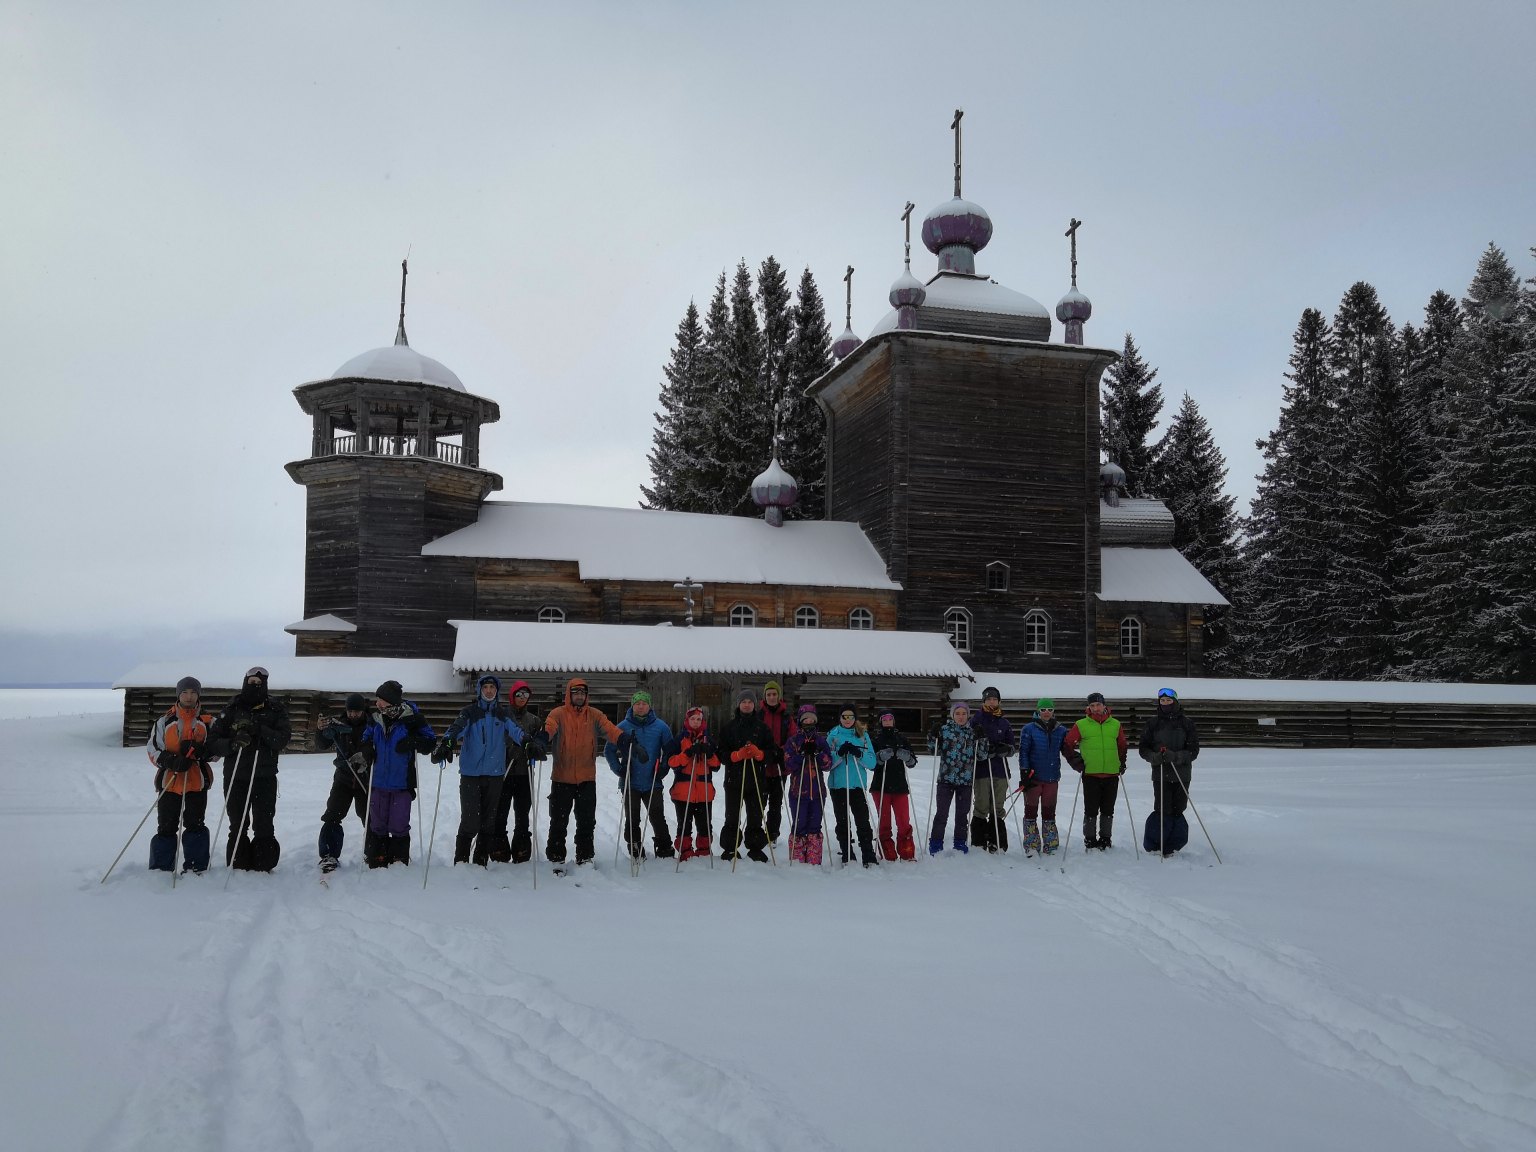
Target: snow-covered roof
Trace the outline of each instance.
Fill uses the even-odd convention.
[[[1192,705],[1199,701],[1294,701],[1422,704],[1536,705],[1536,685],[1483,685],[1417,682],[1362,682],[1125,676],[1045,675],[977,672],[975,683],[963,683],[951,694],[954,699],[979,700],[985,687],[996,686],[1004,699],[1031,702],[1041,698],[1080,700],[1095,690],[1104,693],[1111,707],[1131,701],[1154,703],[1159,688],[1172,687],[1183,701]]]
[[[236,690],[242,685],[245,672],[256,663],[269,670],[269,688],[278,695],[295,689],[341,693],[370,692],[386,680],[398,680],[408,693],[458,693],[466,687],[463,678],[455,674],[451,662],[439,660],[335,657],[291,657],[257,660],[246,657],[196,657],[180,662],[153,662],[140,664],[114,682],[113,689],[172,687],[182,676],[195,676],[207,688]]]
[[[1118,602],[1180,603],[1225,606],[1228,602],[1183,555],[1173,548],[1137,548],[1105,547],[1101,549],[1102,573],[1100,600]]]
[[[431,384],[463,392],[467,390],[457,376],[439,361],[423,355],[406,345],[388,345],[370,350],[352,358],[338,368],[328,379],[342,379],[353,378],[394,382]]]
[[[452,666],[461,671],[554,672],[678,672],[762,675],[826,675],[967,678],[972,673],[944,634],[836,629],[688,627],[451,620],[458,633]]]
[[[1101,543],[1105,545],[1126,544],[1170,544],[1173,539],[1175,527],[1173,514],[1161,500],[1140,498],[1122,498],[1117,506],[1100,502]]]
[[[924,314],[935,309],[1044,320],[1049,332],[1050,314],[1041,304],[1026,295],[984,277],[941,271],[927,283],[924,303],[920,306],[918,328],[930,327],[921,321]],[[893,308],[871,330],[870,337],[898,328],[898,313]]]
[[[328,613],[298,621],[286,626],[283,630],[291,634],[306,633],[353,633],[357,631],[357,626],[333,614]]]
[[[759,518],[578,505],[514,502],[485,502],[477,522],[423,546],[422,555],[575,561],[583,580],[610,579],[677,582],[686,578],[709,583],[772,584],[895,590],[901,587],[889,579],[883,561],[857,523],[836,521],[793,521],[776,528]]]

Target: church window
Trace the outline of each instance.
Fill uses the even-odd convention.
[[[754,607],[748,604],[738,604],[731,608],[729,618],[730,627],[756,627],[756,611]]]
[[[1129,616],[1120,621],[1120,648],[1121,656],[1125,658],[1139,658],[1143,656],[1143,627],[1141,622],[1133,616]]]
[[[1009,589],[1010,575],[1010,565],[999,561],[988,564],[986,568],[987,591],[1005,592]]]
[[[848,627],[853,630],[874,630],[874,615],[868,608],[858,607],[850,611],[848,618]]]
[[[1044,610],[1036,609],[1026,614],[1024,619],[1025,631],[1025,654],[1030,655],[1050,655],[1050,643],[1051,621],[1049,615]]]
[[[966,609],[957,607],[949,610],[944,617],[945,629],[953,646],[962,653],[969,652],[971,648],[971,615]]]
[[[813,606],[801,606],[795,610],[794,623],[795,628],[806,628],[813,629],[819,627],[819,611]]]
[[[543,623],[566,623],[566,614],[563,609],[553,606],[544,606],[538,611],[537,621]]]

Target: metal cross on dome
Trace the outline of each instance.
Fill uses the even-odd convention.
[[[690,628],[693,626],[694,608],[695,604],[693,594],[703,589],[703,585],[692,581],[690,577],[685,577],[683,582],[674,583],[674,588],[683,592],[686,606],[686,615],[685,626]]]
[[[1071,244],[1071,287],[1075,290],[1077,286],[1076,232],[1083,222],[1075,218],[1071,218],[1069,229],[1063,234],[1070,238]]]
[[[962,178],[962,137],[961,122],[964,114],[963,109],[956,108],[951,127],[955,134],[954,187],[954,198],[961,199]]]
[[[846,293],[846,299],[845,322],[846,327],[851,331],[851,280],[855,269],[852,265],[848,265],[844,279],[847,286]]]
[[[906,269],[910,273],[910,225],[911,215],[915,207],[913,202],[907,201],[901,217],[905,226],[905,250],[904,261]]]

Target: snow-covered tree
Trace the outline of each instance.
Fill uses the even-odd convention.
[[[1174,546],[1227,598],[1237,604],[1241,561],[1237,538],[1238,527],[1234,497],[1224,491],[1228,465],[1194,399],[1185,393],[1180,407],[1160,445],[1157,495],[1171,509],[1175,524]],[[1202,631],[1207,673],[1220,674],[1231,666],[1228,645],[1231,609],[1212,607],[1207,610]]]
[[[664,374],[651,452],[648,456],[652,480],[650,487],[642,486],[643,504],[648,507],[684,511],[713,511],[719,468],[714,456],[709,424],[712,385],[705,335],[696,306],[691,300],[677,331],[676,340]]]
[[[1147,496],[1155,479],[1156,446],[1148,443],[1163,405],[1161,386],[1155,383],[1157,371],[1144,362],[1129,331],[1125,337],[1121,360],[1106,370],[1101,405],[1101,438],[1107,458],[1124,470],[1126,491],[1133,497]]]
[[[809,385],[832,368],[831,332],[822,297],[809,268],[804,269],[797,289],[785,374],[785,389],[781,399],[780,434],[781,464],[799,483],[800,499],[788,516],[799,519],[821,519],[825,513],[826,420],[820,407],[805,393]]]

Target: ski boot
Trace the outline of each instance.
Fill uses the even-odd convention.
[[[1032,856],[1040,854],[1042,850],[1041,832],[1038,824],[1031,819],[1025,823],[1023,846],[1026,856]]]
[[[930,838],[929,843],[929,851],[931,856],[937,856],[943,851],[944,843],[942,838]]]
[[[1048,820],[1043,822],[1043,853],[1048,854],[1053,854],[1060,850],[1060,843],[1057,825],[1055,821]]]

